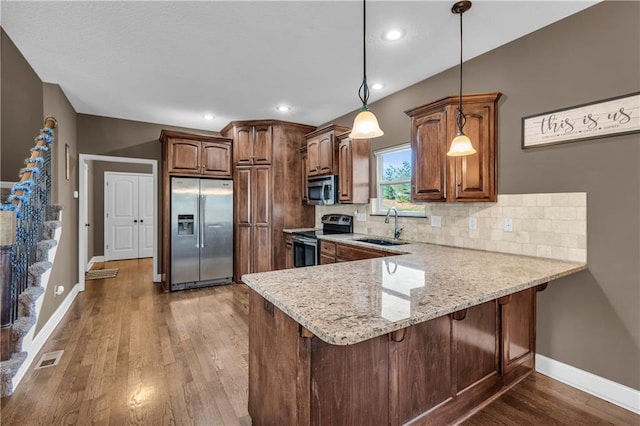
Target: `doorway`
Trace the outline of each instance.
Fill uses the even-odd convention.
[[[88,238],[89,234],[88,229],[90,225],[89,217],[89,192],[90,174],[94,162],[104,162],[138,164],[150,165],[152,178],[153,192],[153,223],[152,230],[153,248],[152,252],[153,274],[153,282],[160,282],[161,278],[158,261],[159,257],[158,228],[158,187],[159,189],[157,160],[151,159],[109,156],[88,154],[79,154],[79,191],[78,196],[79,200],[78,223],[78,248],[79,290],[84,292],[85,286],[85,281],[84,276],[89,267],[88,262]]]
[[[153,178],[151,174],[129,173],[106,171],[104,175],[104,252],[105,261],[152,257],[153,253]]]

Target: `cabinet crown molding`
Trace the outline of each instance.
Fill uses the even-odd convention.
[[[234,127],[243,126],[254,126],[267,125],[269,126],[280,125],[298,127],[303,129],[306,131],[311,131],[317,127],[305,124],[286,121],[274,119],[258,119],[256,120],[238,120],[229,122],[224,128],[220,130],[220,134],[225,134]]]
[[[232,142],[232,139],[222,137],[218,135],[204,134],[198,134],[178,131],[168,130],[162,129],[159,139],[160,142],[165,143],[170,139],[182,139],[198,141],[203,142]]]
[[[350,127],[334,124],[330,124],[325,126],[324,126],[313,131],[305,135],[305,138],[308,139],[318,135],[323,134],[327,132],[332,131],[336,134],[340,134],[351,131]]]
[[[408,116],[411,117],[442,108],[442,107],[454,104],[458,104],[459,96],[457,95],[452,95],[427,104],[421,105],[405,111]],[[496,102],[503,94],[499,92],[486,92],[488,93],[463,94],[463,104],[468,104],[490,102]]]

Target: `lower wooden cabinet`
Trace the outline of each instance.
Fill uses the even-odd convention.
[[[250,289],[249,354],[249,411],[254,424],[319,425],[348,424],[380,424],[399,425],[407,423],[443,425],[451,424],[530,373],[534,369],[535,299],[536,289],[528,289],[502,299],[494,300],[352,345],[341,346],[331,345],[318,338]]]
[[[338,243],[322,240],[320,243],[320,264],[325,264],[358,260],[370,259],[379,257],[392,256],[398,255],[398,253],[347,244]]]

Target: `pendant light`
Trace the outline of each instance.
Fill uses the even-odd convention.
[[[459,102],[457,112],[457,133],[451,144],[449,151],[447,152],[447,156],[462,156],[471,155],[476,153],[469,138],[464,134],[463,129],[466,119],[462,109],[462,71],[463,61],[462,57],[463,33],[463,26],[462,21],[464,12],[468,11],[472,5],[471,1],[460,1],[455,3],[451,9],[452,13],[460,15],[460,55],[459,78]]]
[[[351,133],[348,135],[352,139],[368,139],[381,136],[385,133],[380,129],[376,116],[369,110],[367,103],[369,98],[369,88],[367,83],[366,66],[366,0],[363,0],[363,61],[364,65],[363,70],[363,81],[358,92],[358,96],[362,102],[362,106],[354,121]]]

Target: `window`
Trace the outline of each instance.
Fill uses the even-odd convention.
[[[385,214],[390,207],[395,207],[401,216],[425,216],[425,209],[423,204],[411,203],[411,196],[412,154],[410,144],[407,143],[389,148],[379,150],[374,153],[377,165],[377,199],[373,206],[373,214]]]

